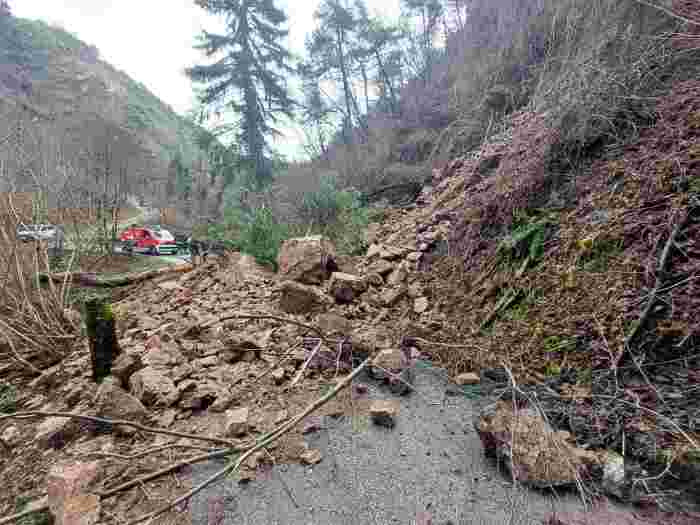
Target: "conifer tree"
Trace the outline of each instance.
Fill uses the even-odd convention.
[[[225,16],[227,29],[225,34],[218,34],[205,31],[201,34],[196,48],[204,51],[207,58],[216,58],[213,63],[198,65],[186,70],[192,81],[207,84],[201,95],[201,103],[219,108],[223,106],[232,109],[238,117],[237,134],[242,159],[251,167],[258,185],[263,185],[272,179],[272,164],[269,158],[269,136],[279,133],[275,127],[282,115],[291,117],[294,104],[289,95],[285,76],[295,71],[290,65],[291,55],[282,41],[289,32],[283,28],[287,21],[285,12],[274,5],[274,0],[196,0],[196,4],[211,14]]]

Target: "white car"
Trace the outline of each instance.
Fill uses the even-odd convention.
[[[23,242],[49,240],[54,239],[58,236],[58,229],[56,226],[48,224],[29,224],[31,225],[20,224],[17,228],[17,238]]]

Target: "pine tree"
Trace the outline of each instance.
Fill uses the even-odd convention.
[[[354,54],[354,47],[357,43],[355,37],[359,19],[358,6],[362,5],[357,3],[354,9],[341,0],[323,0],[314,15],[318,25],[306,42],[307,50],[310,60],[305,69],[310,77],[320,80],[339,80],[342,86],[344,110],[344,121],[343,130],[346,143],[349,143],[354,120],[359,124],[363,123],[352,85],[352,65]]]
[[[294,104],[289,95],[284,75],[294,71],[290,65],[291,55],[280,41],[289,34],[283,27],[287,20],[286,14],[274,5],[274,0],[196,0],[196,4],[211,14],[225,16],[227,25],[226,34],[217,34],[204,31],[196,48],[202,50],[208,58],[218,58],[215,62],[190,68],[186,71],[193,81],[207,84],[201,95],[201,102],[209,106],[227,106],[239,116],[237,139],[240,145],[241,156],[252,168],[259,186],[271,181],[272,175],[268,137],[280,133],[275,128],[280,115],[291,117]]]

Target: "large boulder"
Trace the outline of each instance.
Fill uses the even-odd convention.
[[[175,403],[179,398],[180,394],[172,380],[161,370],[151,367],[146,367],[132,375],[129,382],[131,391],[144,405],[149,406],[169,407]]]
[[[279,306],[282,311],[292,314],[305,314],[324,309],[328,305],[329,299],[317,288],[291,281],[287,281],[282,284],[280,289],[281,293],[280,297]]]
[[[143,423],[148,416],[148,412],[144,406],[140,401],[117,385],[115,381],[109,381],[105,380],[100,386],[95,396],[94,404],[99,417],[121,420],[126,420]],[[129,435],[135,433],[136,429],[119,425],[116,429],[117,432],[124,435]]]
[[[280,248],[278,259],[278,268],[280,275],[287,279],[306,284],[320,284],[330,277],[331,272],[338,267],[335,263],[336,253],[334,245],[326,238],[322,236],[308,236],[310,237],[297,238],[286,240]]]
[[[597,455],[574,446],[569,441],[571,437],[567,432],[555,432],[534,408],[521,408],[514,412],[512,404],[505,400],[485,406],[474,422],[486,455],[498,457],[515,478],[525,485],[540,488],[573,485],[583,476],[587,474],[591,466],[600,463]]]

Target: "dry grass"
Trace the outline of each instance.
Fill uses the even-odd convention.
[[[38,284],[37,273],[50,271],[50,263],[46,246],[31,244],[21,245],[15,238],[15,224],[6,220],[0,227],[0,335],[0,361],[13,362],[21,371],[37,374],[43,369],[58,362],[65,356],[75,339],[76,328],[63,316],[70,288],[70,281],[57,285],[50,282],[45,286]]]

